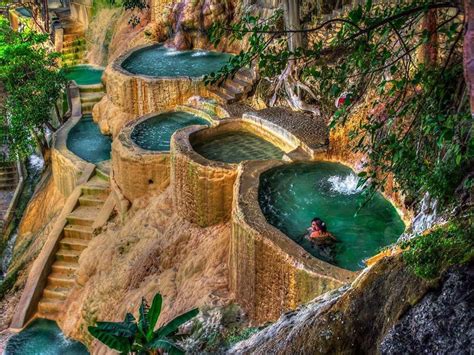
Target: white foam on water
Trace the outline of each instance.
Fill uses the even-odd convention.
[[[29,162],[30,164],[34,169],[39,171],[43,169],[44,165],[44,161],[42,157],[38,155],[32,154],[29,158]]]
[[[331,191],[339,193],[345,195],[352,195],[361,192],[363,187],[358,185],[359,181],[359,177],[352,173],[345,176],[332,176],[328,178],[328,182],[330,183],[330,187]]]
[[[208,54],[208,52],[202,51],[198,51],[194,53],[190,56],[193,57],[200,57],[207,56]]]

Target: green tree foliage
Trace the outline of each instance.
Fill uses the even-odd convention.
[[[474,236],[473,223],[474,221],[472,217],[462,221],[453,221],[432,231],[428,235],[419,236],[407,242],[401,244],[402,249],[404,249],[403,258],[406,263],[412,272],[421,277],[427,279],[432,279],[438,277],[447,267],[472,261],[474,256]]]
[[[48,35],[39,34],[27,29],[22,32],[16,32],[11,29],[6,18],[0,17],[0,81],[6,92],[6,100],[0,112],[0,121],[6,129],[8,144],[11,153],[21,157],[29,155],[37,144],[44,145],[45,128],[54,129],[51,123],[52,109],[58,100],[66,85],[66,78],[59,68],[57,62],[58,54],[50,52],[46,46]]]
[[[139,310],[139,318],[137,322],[132,314],[128,313],[123,322],[97,322],[97,326],[90,326],[88,329],[90,334],[112,349],[116,350],[123,354],[135,353],[140,354],[150,354],[157,350],[162,350],[169,354],[180,354],[184,353],[182,349],[177,346],[172,339],[179,327],[194,317],[199,313],[198,309],[194,309],[179,316],[157,330],[154,330],[161,312],[162,304],[162,296],[156,293],[151,306],[149,306],[143,297]]]
[[[348,118],[364,104],[369,105],[367,117],[357,126],[352,128],[350,135],[356,152],[362,152],[368,159],[361,180],[365,187],[365,196],[369,199],[377,189],[383,190],[386,179],[395,175],[397,188],[416,204],[426,191],[439,200],[440,204],[445,208],[459,201],[461,194],[472,187],[472,180],[474,143],[472,137],[472,119],[467,98],[469,93],[463,78],[462,45],[464,19],[460,2],[426,0],[393,6],[375,5],[369,0],[364,6],[360,5],[344,17],[331,19],[302,31],[313,38],[310,45],[289,52],[286,45],[288,33],[282,27],[281,14],[265,21],[246,15],[241,21],[230,26],[215,24],[210,33],[211,39],[216,45],[224,35],[234,40],[247,39],[250,49],[237,55],[220,71],[206,78],[210,84],[235,73],[241,67],[256,63],[263,76],[274,78],[279,75],[291,64],[298,68],[297,76],[302,88],[310,89],[314,94],[303,98],[319,107],[325,116],[330,119],[332,128],[348,123]],[[333,102],[344,92],[352,93],[351,98],[336,110]],[[424,51],[432,54],[429,59],[420,60]],[[425,25],[431,15],[434,20],[434,26]]]

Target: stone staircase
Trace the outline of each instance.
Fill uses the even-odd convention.
[[[11,190],[15,190],[17,183],[18,185],[19,178],[16,163],[12,162],[4,162],[0,164],[0,190],[2,191]]]
[[[63,60],[63,65],[71,66],[81,64],[83,63],[86,51],[86,43],[83,32],[76,32],[74,33],[68,33],[64,35],[63,40],[62,56]]]
[[[55,255],[55,260],[51,267],[51,271],[47,279],[47,283],[37,309],[38,316],[43,318],[55,320],[62,311],[64,307],[64,302],[75,285],[76,273],[79,266],[79,258],[83,250],[87,248],[89,243],[93,236],[93,225],[110,193],[110,186],[108,181],[101,176],[95,174],[88,182],[81,186],[81,195],[76,206],[72,212],[66,217],[67,223],[63,230],[58,249]]]
[[[80,96],[81,102],[81,106],[82,114],[91,114],[93,109],[94,105],[100,101],[105,94],[105,87],[101,82],[100,84],[88,85],[79,85]]]
[[[211,90],[211,97],[213,98],[222,104],[231,104],[247,97],[247,96],[252,90],[254,85],[258,79],[258,76],[255,70],[247,68],[241,68],[234,76],[230,77],[216,85]]]

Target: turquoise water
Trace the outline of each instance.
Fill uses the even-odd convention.
[[[71,340],[65,337],[55,322],[43,319],[39,319],[34,321],[25,329],[19,333],[11,337],[8,341],[4,354],[7,355],[81,355],[89,354],[86,347],[79,342]]]
[[[357,213],[358,205],[361,200],[361,193],[357,186],[357,177],[349,168],[335,163],[319,162],[317,163],[299,163],[278,167],[262,174],[260,183],[259,196],[260,207],[268,222],[283,232],[313,255],[343,268],[351,270],[357,270],[363,268],[363,260],[374,255],[383,247],[395,242],[404,230],[404,224],[393,206],[379,194],[365,207]],[[331,248],[321,248],[314,246],[304,237],[313,217],[319,217],[326,223],[328,231],[340,241]]]
[[[22,7],[18,7],[17,9],[16,7],[16,12],[25,17],[31,18],[32,16],[31,10],[27,8]]]
[[[231,56],[230,54],[198,50],[186,51],[179,51],[161,46],[152,46],[138,50],[133,53],[122,63],[122,67],[130,73],[158,77],[165,76],[174,77],[179,76],[200,77],[220,69],[228,60]]]
[[[193,145],[194,150],[209,160],[219,161],[227,163],[239,163],[246,160],[258,160],[281,159],[285,153],[269,142],[255,135],[243,131],[235,132],[218,135],[205,142],[201,142]]]
[[[82,119],[70,130],[67,140],[67,148],[82,159],[92,163],[96,163],[110,159],[111,153],[111,138],[101,133],[97,124],[92,119],[91,115],[84,115]]]
[[[146,120],[137,125],[132,132],[131,137],[134,142],[143,149],[155,151],[169,151],[171,138],[174,132],[187,126],[196,125],[209,125],[209,122],[199,117],[183,112],[168,112],[153,117]]]
[[[88,85],[97,84],[101,83],[101,78],[103,73],[103,69],[100,69],[96,67],[88,65],[78,65],[66,69],[65,73],[67,79],[76,81],[77,85]]]

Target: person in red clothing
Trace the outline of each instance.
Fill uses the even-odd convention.
[[[308,239],[316,244],[329,244],[337,241],[337,239],[330,233],[327,230],[326,224],[319,218],[315,217],[311,222],[311,226],[312,227],[308,228],[309,234]]]

